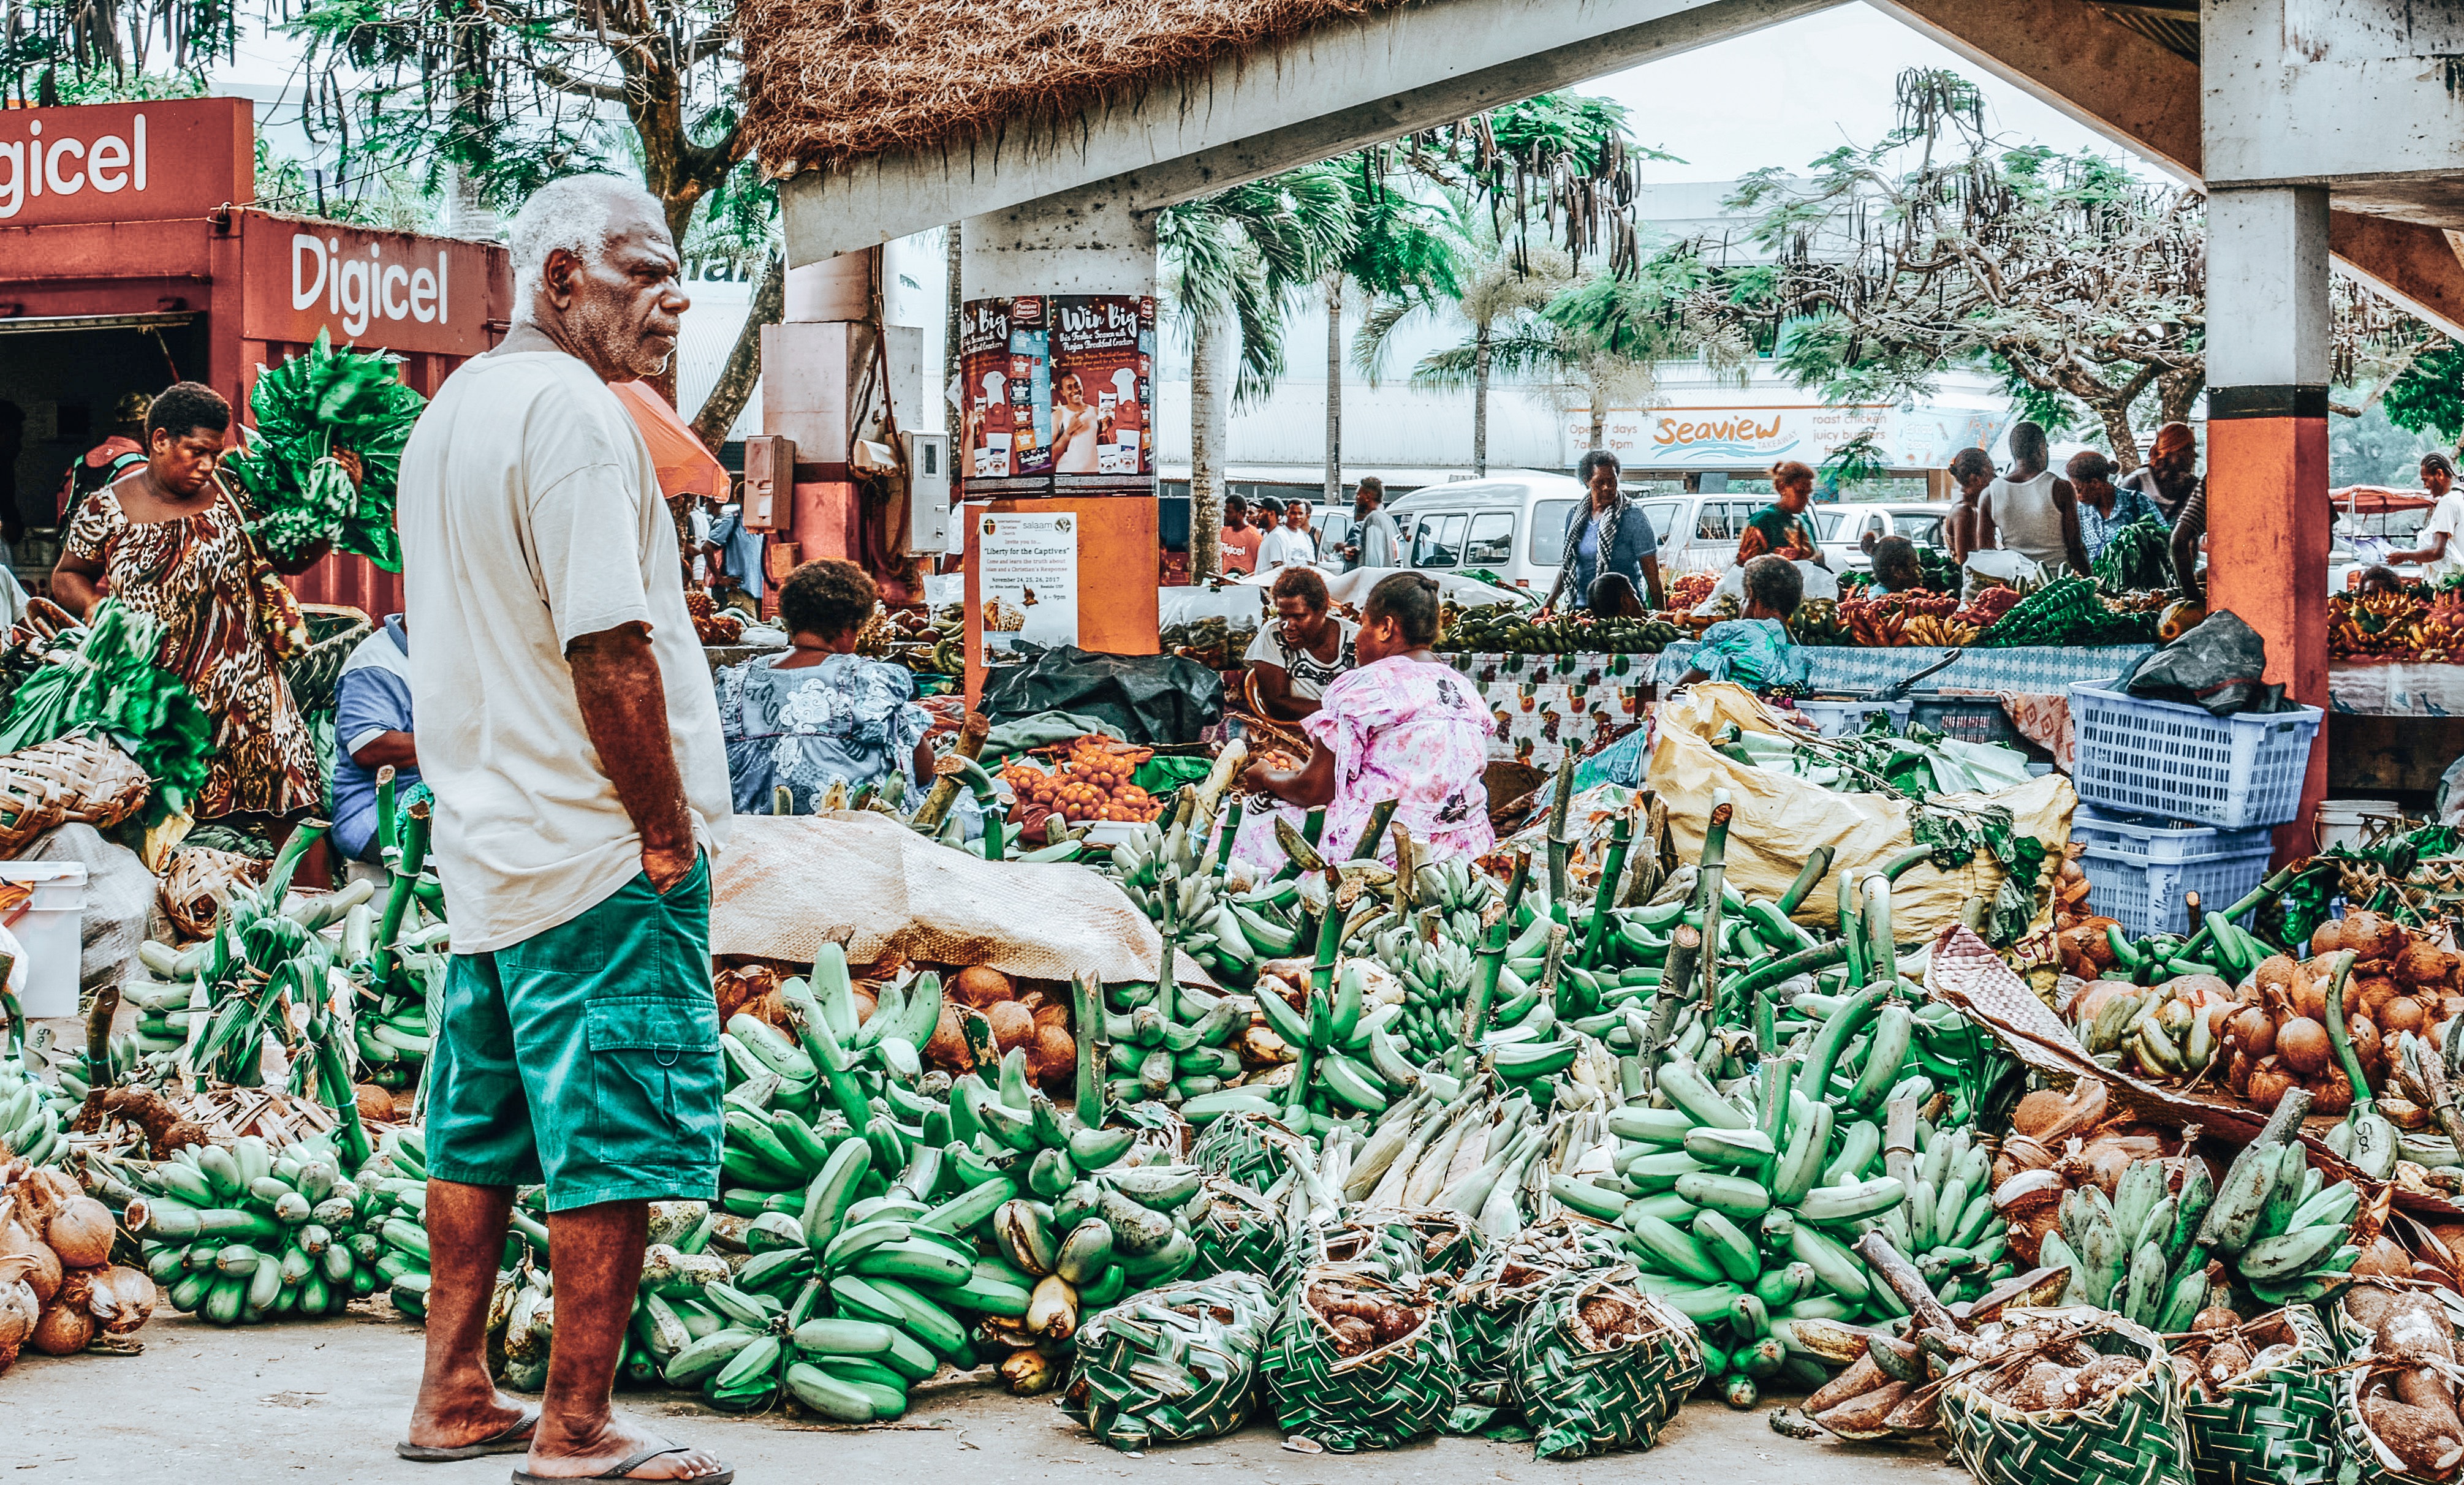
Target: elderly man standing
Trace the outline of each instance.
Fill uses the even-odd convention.
[[[433,845],[453,926],[452,956],[431,1063],[426,1222],[432,1252],[425,1368],[403,1455],[427,1461],[528,1450],[516,1480],[731,1481],[733,1469],[613,1412],[610,1397],[643,1262],[649,1200],[716,1197],[723,1082],[708,950],[709,863],[730,819],[729,777],[713,690],[685,604],[674,532],[648,446],[608,384],[657,371],[674,352],[683,310],[678,256],[655,199],[612,176],[583,176],[543,186],[512,223],[516,322],[501,346],[454,371],[420,419],[403,457],[399,502],[420,764],[437,797]],[[537,1420],[491,1385],[483,1331],[516,1186],[544,1181],[558,1298],[558,1339]]]

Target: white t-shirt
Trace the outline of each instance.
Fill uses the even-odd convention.
[[[1327,685],[1355,665],[1353,643],[1356,626],[1336,617],[1340,638],[1334,662],[1323,662],[1307,649],[1291,644],[1284,638],[1281,619],[1271,617],[1264,622],[1244,655],[1245,663],[1265,663],[1287,669],[1289,694],[1296,699],[1320,699]]]
[[[2433,534],[2444,533],[2449,539],[2441,557],[2419,564],[2423,581],[2434,583],[2464,569],[2464,494],[2452,492],[2439,498],[2430,517],[2414,538],[2415,546],[2427,546]]]
[[[1260,545],[1255,571],[1262,574],[1288,565],[1312,565],[1317,556],[1313,535],[1307,531],[1296,531],[1279,524],[1265,535]]]
[[[684,601],[674,533],[646,443],[615,395],[578,359],[549,352],[482,355],[454,371],[421,416],[403,453],[398,499],[407,626],[420,637],[409,662],[423,776],[437,796],[433,839],[457,953],[494,951],[570,921],[613,894],[641,871],[639,836],[587,736],[564,651],[572,640],[632,622],[647,623],[666,693],[667,719],[697,841],[714,853],[724,841],[732,798],[714,686]]]

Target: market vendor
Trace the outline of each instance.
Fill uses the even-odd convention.
[[[1323,577],[1313,567],[1288,566],[1279,571],[1270,589],[1276,620],[1261,625],[1244,657],[1254,702],[1269,720],[1296,722],[1317,711],[1326,687],[1355,664],[1353,625],[1331,611],[1331,601]]]
[[[2159,426],[2145,464],[2122,478],[2121,487],[2145,494],[2161,518],[2174,526],[2201,484],[2196,471],[2197,448],[2193,431],[2186,422],[2168,422]]]
[[[1969,555],[1979,547],[1976,531],[1977,504],[1984,491],[1995,481],[1996,472],[1990,456],[1982,448],[1969,448],[1959,450],[1948,463],[1947,471],[1957,491],[1953,506],[1945,522],[1945,541],[1954,564],[1965,564]]]
[[[1925,591],[1926,583],[1915,545],[1909,538],[1894,535],[1878,538],[1870,555],[1873,590],[1881,594]]]
[[[378,769],[392,767],[398,792],[419,783],[405,615],[393,614],[356,646],[344,664],[336,691],[335,735],[340,745],[334,772],[332,839],[346,860],[372,863],[381,861],[385,841],[378,838]]]
[[[1769,472],[1773,485],[1773,501],[1749,518],[1739,544],[1737,561],[1741,566],[1765,554],[1775,554],[1793,560],[1809,560],[1825,565],[1818,542],[1818,534],[1810,513],[1815,480],[1814,470],[1800,461],[1785,460],[1774,465]]]
[[[2388,552],[2384,558],[2387,564],[2419,564],[2422,580],[2434,584],[2464,570],[2464,495],[2454,491],[2454,469],[2449,454],[2435,450],[2424,453],[2418,469],[2422,484],[2436,502],[2431,515],[2418,534],[2420,544],[2416,549]]]
[[[1309,810],[1326,811],[1319,841],[1329,860],[1344,860],[1354,852],[1393,861],[1392,833],[1372,843],[1359,839],[1375,807],[1386,800],[1397,801],[1391,822],[1405,829],[1423,857],[1484,853],[1494,844],[1484,777],[1494,721],[1470,681],[1430,650],[1439,636],[1440,585],[1422,573],[1402,572],[1382,579],[1370,593],[1353,644],[1360,665],[1327,686],[1319,710],[1299,724],[1313,743],[1309,759],[1297,769],[1280,770],[1253,763],[1243,775],[1243,786],[1265,797],[1243,822],[1231,858],[1253,874],[1270,873],[1287,860],[1273,830],[1278,817],[1301,827]]]
[[[1570,594],[1577,604],[1586,602],[1596,578],[1615,573],[1647,595],[1653,610],[1666,606],[1657,557],[1658,538],[1645,513],[1624,494],[1620,482],[1621,467],[1615,453],[1592,449],[1578,463],[1578,477],[1586,487],[1591,498],[1575,506],[1568,517],[1558,577],[1543,608],[1553,608],[1561,593]]]
[[[277,583],[269,591],[256,578],[257,550],[245,528],[253,512],[217,475],[232,425],[231,407],[219,393],[201,383],[182,382],[153,399],[145,421],[146,460],[80,503],[52,577],[52,598],[81,618],[90,618],[107,586],[112,597],[164,626],[158,663],[182,677],[216,726],[208,781],[189,810],[198,819],[236,814],[285,819],[322,807],[322,788],[314,739],[283,676],[271,636],[297,612]],[[303,571],[324,556],[328,545],[319,541],[275,568],[289,575]]]
[[[1810,678],[1811,664],[1787,628],[1787,622],[1803,599],[1803,580],[1796,564],[1775,555],[1764,555],[1743,565],[1744,617],[1713,624],[1705,632],[1681,686],[1714,680],[1730,681],[1761,693],[1782,686],[1805,686]]]
[[[2101,451],[2087,449],[2072,455],[2064,469],[2076,499],[2079,530],[2085,557],[2092,567],[2117,531],[2140,520],[2165,520],[2142,488],[2115,484],[2118,467]]]
[[[2075,491],[2068,481],[2051,472],[2049,441],[2043,426],[2028,420],[2014,424],[2008,436],[2013,461],[2007,473],[1988,487],[1977,508],[1977,547],[2012,550],[2057,574],[2064,566],[2083,576],[2090,569],[2080,534]]]
[[[1741,612],[1746,602],[1745,584],[1746,565],[1731,565],[1723,575],[1703,601],[1689,612],[1698,617],[1723,618]],[[1799,559],[1792,563],[1799,575],[1801,586],[1801,601],[1837,601],[1841,596],[1841,586],[1837,577],[1827,568],[1810,559]]]
[[[790,635],[789,648],[721,669],[715,681],[735,810],[740,814],[774,814],[774,788],[788,787],[794,814],[814,814],[819,797],[835,781],[859,789],[903,774],[913,799],[933,776],[935,757],[925,738],[933,719],[915,700],[913,676],[906,667],[855,654],[857,639],[878,605],[874,580],[854,562],[825,558],[799,565],[779,591],[779,621]]]
[[[709,586],[715,605],[736,610],[750,622],[758,622],[764,589],[763,556],[764,536],[744,525],[741,503],[723,504],[711,529],[708,548],[713,554]]]
[[[1224,518],[1219,534],[1219,565],[1224,575],[1248,575],[1255,571],[1263,532],[1249,524],[1247,500],[1243,496],[1236,493],[1226,495],[1223,502]]]

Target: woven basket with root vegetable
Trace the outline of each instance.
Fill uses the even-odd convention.
[[[1274,1118],[1262,1114],[1236,1112],[1217,1118],[1206,1125],[1190,1148],[1188,1161],[1214,1174],[1261,1191],[1281,1183],[1298,1165],[1310,1164],[1315,1158],[1307,1142]]]
[[[1259,1369],[1279,1426],[1336,1452],[1396,1447],[1438,1430],[1453,1405],[1455,1361],[1440,1291],[1424,1279],[1394,1280],[1364,1265],[1334,1263],[1310,1266],[1301,1273],[1282,1309]]]
[[[2464,1317],[2464,1299],[2427,1284],[2356,1283],[2337,1302],[2333,1317],[2349,1351],[2349,1366],[2336,1382],[2337,1426],[2346,1468],[2342,1475],[2356,1485],[2439,1485],[2455,1479],[2464,1462],[2464,1426],[2457,1414],[2457,1321]]]
[[[1511,1347],[1513,1395],[1533,1433],[1536,1457],[1568,1458],[1623,1449],[1649,1449],[1705,1373],[1701,1337],[1694,1324],[1663,1301],[1632,1286],[1636,1272],[1631,1267],[1585,1276],[1571,1276],[1551,1286],[1525,1313]]]
[[[2079,1307],[2015,1313],[1977,1355],[1979,1364],[1949,1379],[1941,1397],[1940,1421],[1961,1461],[1985,1485],[2189,1485],[2190,1475],[2181,1390],[2163,1341],[2155,1333],[2109,1313]]]
[[[1273,1298],[1257,1278],[1235,1273],[1167,1285],[1095,1314],[1077,1334],[1075,1365],[1060,1405],[1106,1444],[1123,1450],[1218,1435],[1240,1429],[1247,1420],[1255,1373],[1276,1316]]]
[[[1427,1277],[1458,1281],[1468,1273],[1483,1250],[1479,1234],[1468,1216],[1445,1208],[1363,1210],[1341,1221],[1321,1225],[1305,1225],[1295,1234],[1291,1270],[1325,1264],[1347,1264],[1372,1268],[1400,1282]]]
[[[1573,1276],[1612,1267],[1625,1262],[1609,1232],[1595,1224],[1563,1217],[1527,1229],[1485,1254],[1450,1297],[1448,1320],[1456,1353],[1459,1401],[1447,1425],[1448,1432],[1470,1433],[1485,1428],[1494,1414],[1513,1402],[1513,1348],[1515,1334],[1527,1312],[1550,1288]]]
[[[1199,1254],[1188,1275],[1199,1279],[1220,1274],[1242,1274],[1270,1282],[1282,1267],[1289,1248],[1288,1217],[1279,1197],[1219,1176],[1209,1176],[1200,1187],[1204,1197],[1191,1212],[1188,1230]]]
[[[2336,1474],[2335,1348],[2324,1322],[2308,1307],[2296,1305],[2242,1324],[2227,1310],[2211,1310],[2201,1315],[2202,1327],[2178,1340],[2173,1354],[2186,1387],[2185,1419],[2197,1485],[2322,1485]]]

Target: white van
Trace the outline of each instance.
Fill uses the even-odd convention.
[[[1389,505],[1402,535],[1407,566],[1435,569],[1486,569],[1504,582],[1544,597],[1555,580],[1564,549],[1566,526],[1577,505],[1589,497],[1583,485],[1569,476],[1517,470],[1511,474],[1420,488]],[[1747,521],[1771,500],[1769,494],[1662,492],[1628,490],[1635,505],[1649,520],[1658,542],[1659,563],[1666,578],[1692,571],[1722,572],[1731,565]]]

